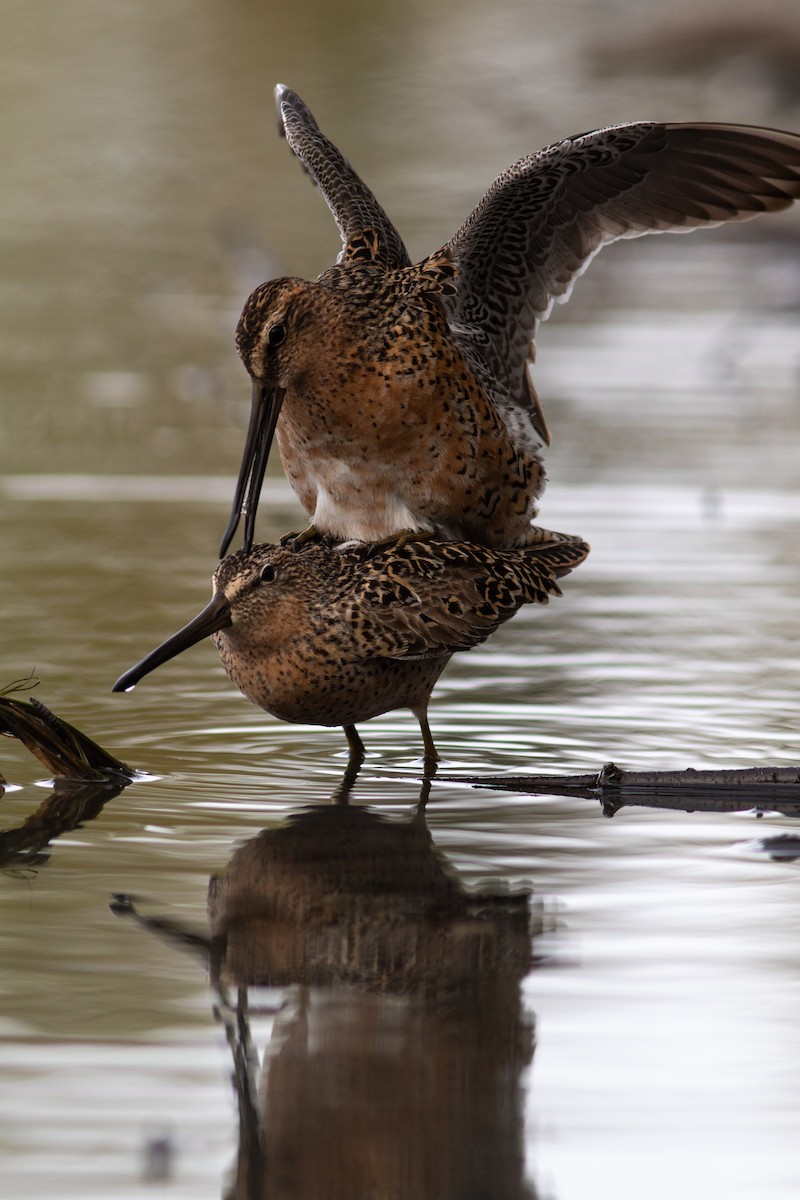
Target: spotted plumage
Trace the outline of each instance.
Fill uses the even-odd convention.
[[[374,263],[348,263],[332,268],[313,284],[299,279],[276,280],[257,289],[245,308],[237,334],[238,351],[254,378],[283,397],[276,434],[287,476],[318,530],[332,537],[376,541],[405,529],[501,545],[514,540],[526,541],[544,474],[534,444],[515,440],[450,337],[440,298],[453,287],[454,272],[449,257],[438,256],[415,266],[388,272]],[[512,527],[520,535],[512,540],[505,533]]]
[[[572,284],[598,250],[614,240],[665,231],[680,232],[787,208],[800,194],[800,135],[739,125],[637,122],[569,138],[516,162],[501,174],[446,246],[415,267],[388,215],[295,93],[280,85],[276,92],[281,124],[289,145],[319,187],[336,219],[344,245],[338,262],[313,282],[286,278],[263,285],[246,301],[236,343],[253,385],[252,414],[234,505],[221,550],[225,553],[244,512],[244,547],[252,546],[256,511],[268,453],[276,429],[285,470],[318,531],[329,536],[365,540],[388,538],[404,528],[506,548],[526,544],[545,476],[538,452],[549,437],[529,372],[537,324],[555,301],[566,301]]]
[[[578,539],[537,529],[538,543],[517,551],[496,551],[476,544],[448,542],[427,538],[381,546],[305,544],[300,551],[267,544],[236,552],[221,562],[214,575],[212,601],[202,613],[118,680],[113,690],[126,691],[151,670],[206,636],[212,636],[230,679],[251,701],[286,722],[345,726],[351,746],[360,746],[354,725],[397,707],[409,707],[419,719],[428,760],[437,757],[426,719],[432,689],[453,653],[477,646],[526,603],[547,603],[550,595],[561,595],[556,581],[584,560],[589,547]]]

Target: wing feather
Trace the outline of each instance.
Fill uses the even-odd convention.
[[[590,547],[578,539],[565,537],[561,540],[512,551],[496,551],[476,545],[425,540],[392,549],[372,558],[371,570],[359,572],[359,581],[345,601],[345,618],[356,631],[360,654],[401,659],[439,657],[472,648],[485,640],[526,603],[546,604],[551,595],[561,595],[557,580],[585,560]]]
[[[565,140],[518,161],[502,173],[446,246],[460,271],[458,292],[444,301],[458,345],[497,401],[531,410],[535,406],[527,382],[527,364],[539,321],[547,317],[554,301],[566,301],[576,280],[600,248],[616,240],[663,232],[684,232],[785,209],[800,196],[800,136],[788,132],[739,125],[642,122],[610,127]]]
[[[295,92],[280,83],[274,91],[279,117],[279,127],[290,147],[321,192],[333,215],[341,236],[344,254],[351,239],[358,238],[367,228],[375,231],[380,252],[379,261],[389,268],[398,268],[410,265],[411,261],[399,233],[373,194],[339,150],[321,131],[309,109]]]

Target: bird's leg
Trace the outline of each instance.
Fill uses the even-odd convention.
[[[425,775],[427,777],[433,776],[436,772],[440,757],[434,743],[428,721],[426,707],[414,712],[419,724],[422,736],[424,748],[424,758],[423,762]]]
[[[345,779],[352,770],[354,777],[364,760],[366,753],[364,745],[354,725],[344,725],[343,729],[348,742],[350,752]]]
[[[346,806],[349,802],[349,796],[357,777],[365,755],[363,744],[354,726],[343,726],[350,748],[350,754],[347,766],[341,781],[333,793],[331,798],[332,804]]]

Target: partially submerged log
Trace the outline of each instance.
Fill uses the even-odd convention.
[[[756,810],[757,816],[767,809],[800,818],[800,767],[760,767],[740,769],[702,770],[691,768],[680,771],[629,771],[607,762],[598,773],[574,775],[548,775],[449,777],[438,774],[437,778],[479,787],[530,794],[565,796],[598,800],[605,815],[612,816],[621,808],[632,805],[694,811],[739,811]]]
[[[51,771],[56,780],[68,780],[88,782],[123,779],[128,782],[134,778],[136,772],[109,753],[86,735],[57,716],[35,696],[29,701],[14,699],[9,693],[36,685],[33,677],[10,685],[0,693],[0,734],[16,738]]]
[[[95,817],[110,800],[133,780],[135,771],[109,753],[86,735],[57,716],[35,697],[28,702],[12,698],[8,693],[28,689],[37,682],[32,677],[6,687],[0,695],[0,734],[18,739],[54,775],[54,791],[19,827],[0,830],[0,867],[38,867],[48,860],[47,847],[53,839],[76,828]],[[0,775],[0,795],[5,781]]]

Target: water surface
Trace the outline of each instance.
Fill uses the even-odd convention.
[[[797,860],[770,857],[763,840],[794,833],[793,818],[775,811],[703,812],[627,806],[609,820],[598,801],[467,785],[471,776],[590,772],[611,760],[631,770],[797,763],[800,299],[796,220],[784,218],[706,237],[649,240],[605,251],[541,334],[536,378],[554,435],[542,521],[587,538],[593,553],[547,608],[524,611],[484,646],[452,663],[433,696],[430,725],[445,760],[426,806],[430,843],[417,817],[422,749],[411,714],[389,713],[361,729],[369,754],[346,810],[329,805],[347,762],[342,732],[283,725],[253,708],[229,686],[210,644],[194,648],[123,697],[109,693],[114,678],[204,605],[240,453],[249,392],[230,334],[247,288],[277,270],[315,275],[337,252],[331,219],[271,131],[270,90],[279,78],[297,88],[357,162],[420,255],[445,240],[495,173],[520,154],[571,131],[647,113],[800,125],[796,101],[754,71],[669,74],[602,68],[608,39],[653,33],[641,9],[623,3],[372,7],[184,5],[114,9],[86,1],[76,6],[12,7],[4,60],[12,118],[4,126],[2,345],[4,389],[0,470],[3,681],[35,671],[49,707],[146,774],[33,864],[3,870],[0,1195],[41,1197],[220,1196],[238,1157],[242,1193],[254,1195],[253,1090],[266,1096],[272,1161],[310,1170],[335,1148],[327,1194],[412,1196],[619,1198],[795,1196],[797,1170]],[[3,739],[3,828],[20,825],[49,794],[38,763]],[[258,535],[270,539],[304,523],[287,487],[275,476],[266,488]],[[177,930],[225,938],[222,959],[108,909],[115,893]],[[325,1195],[319,1177],[288,1174],[270,1182],[273,1195]],[[237,1021],[237,986],[270,978]],[[264,1064],[245,1070],[249,1038]]]

